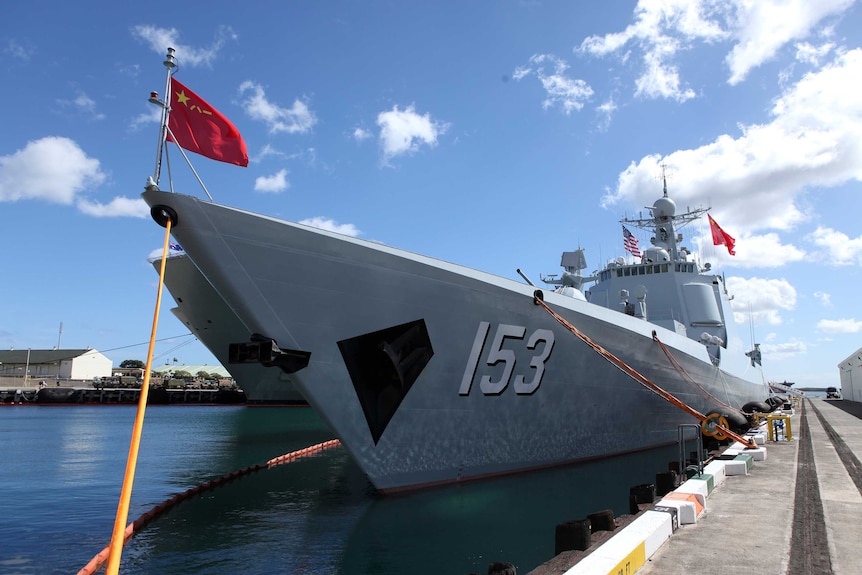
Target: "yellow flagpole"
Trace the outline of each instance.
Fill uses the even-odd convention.
[[[166,261],[168,253],[171,224],[171,219],[167,218],[165,226],[165,233],[156,302],[145,371],[136,414],[123,484],[110,545],[110,552],[106,571],[107,575],[117,575],[124,543],[126,526],[140,443],[147,401],[154,348],[162,295]]]

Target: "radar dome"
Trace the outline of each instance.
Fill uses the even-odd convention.
[[[669,218],[674,216],[676,207],[674,201],[667,197],[662,197],[655,201],[653,207],[653,215],[657,218]]]

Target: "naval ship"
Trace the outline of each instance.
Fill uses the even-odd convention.
[[[308,405],[288,374],[280,370],[273,370],[256,363],[229,364],[228,350],[231,342],[250,337],[250,333],[200,272],[180,246],[171,246],[165,264],[164,284],[172,296],[176,304],[170,311],[228,370],[237,384],[246,393],[246,404],[290,405]],[[158,274],[160,269],[160,258],[149,260]]]
[[[735,333],[725,281],[682,245],[681,228],[704,215],[705,208],[679,214],[666,189],[649,209],[649,217],[622,221],[652,232],[651,246],[633,263],[614,259],[592,277],[580,275],[586,266],[582,250],[562,252],[563,274],[544,278],[547,289],[392,247],[160,189],[151,178],[143,195],[155,221],[171,231],[221,304],[235,316],[237,329],[219,335],[216,356],[227,354],[229,369],[249,365],[287,375],[335,434],[380,492],[389,492],[505,474],[632,452],[676,442],[679,425],[697,420],[646,389],[567,330],[533,299],[539,297],[556,313],[640,374],[701,413],[714,411],[713,401],[734,408],[769,396],[757,348],[747,351]]]

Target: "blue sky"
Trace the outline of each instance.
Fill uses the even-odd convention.
[[[154,168],[158,110],[146,101],[151,91],[164,91],[164,50],[174,46],[180,66],[176,77],[233,121],[248,144],[250,163],[247,169],[191,155],[195,166],[217,202],[333,229],[516,279],[517,267],[533,278],[558,271],[560,252],[583,246],[591,269],[624,254],[619,218],[644,211],[661,194],[660,165],[666,165],[670,193],[680,207],[710,207],[714,219],[736,239],[736,257],[705,239],[706,226],[684,228],[686,243],[727,277],[741,334],[762,343],[767,378],[814,386],[838,385],[837,363],[861,345],[862,311],[857,294],[862,263],[862,97],[862,14],[854,0],[643,0],[639,2],[343,2],[171,3],[161,14],[156,4],[119,2],[36,2],[8,4],[0,21],[0,119],[0,206],[4,272],[0,287],[0,348],[96,347],[115,361],[146,358],[158,277],[146,258],[162,245],[162,229],[151,220],[139,194]],[[165,294],[155,362],[215,363],[168,310],[173,301]],[[172,155],[175,190],[201,194],[175,150]]]

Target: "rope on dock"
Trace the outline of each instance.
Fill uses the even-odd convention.
[[[171,508],[188,499],[203,492],[222,486],[238,478],[263,469],[269,469],[278,465],[289,463],[307,457],[312,456],[340,445],[340,440],[334,439],[297,450],[269,460],[264,464],[256,464],[227,474],[189,489],[174,496],[149,510],[127,526],[124,531],[123,546],[127,544],[129,540],[155,518]],[[108,545],[87,563],[76,575],[93,575],[103,568],[108,558],[112,548]]]
[[[719,417],[717,424],[712,417],[707,417],[666,391],[594,341],[559,314],[550,308],[543,300],[543,294],[541,290],[535,290],[533,300],[534,304],[542,307],[557,321],[609,362],[646,389],[654,393],[697,419],[701,424],[708,423],[713,434],[721,433],[737,442],[755,449],[756,445],[753,439],[746,438],[730,430],[724,417]]]

